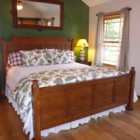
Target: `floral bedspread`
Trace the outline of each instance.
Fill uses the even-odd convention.
[[[39,87],[45,87],[57,85],[65,84],[83,81],[100,78],[110,77],[115,76],[123,74],[122,73],[116,70],[111,69],[103,67],[98,67],[92,66],[94,67],[75,69],[70,69],[56,70],[42,71],[38,73],[33,73],[21,79],[14,90],[12,92],[12,96],[17,103],[18,105],[20,114],[25,117],[24,118],[25,121],[28,116],[30,112],[31,114],[32,106],[32,92],[31,90],[32,80],[38,80]]]

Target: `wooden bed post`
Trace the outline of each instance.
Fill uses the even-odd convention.
[[[4,81],[5,82],[6,81],[6,70],[7,58],[7,54],[5,53],[7,53],[5,49],[7,48],[3,47],[3,45],[2,46],[2,57],[3,67]],[[1,38],[2,45],[3,44],[5,43],[6,41],[4,37]],[[6,84],[4,82],[4,85]]]
[[[74,50],[73,38],[72,38],[70,42],[71,42],[71,51],[75,51]]]
[[[134,67],[131,67],[130,73],[131,77],[130,84],[130,90],[129,97],[129,101],[126,107],[126,110],[131,111],[133,110],[133,99],[134,93],[135,79],[135,72],[136,74],[135,69]]]
[[[34,140],[41,140],[41,136],[40,131],[41,131],[40,124],[40,108],[39,93],[39,88],[37,80],[34,80],[32,86],[33,100],[33,107],[34,113],[33,111],[34,121]]]

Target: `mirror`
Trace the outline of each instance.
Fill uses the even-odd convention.
[[[19,28],[28,28],[40,30],[47,29],[56,30],[54,29],[59,30],[63,29],[64,7],[64,3],[58,0],[13,0],[13,8],[12,12],[13,16],[14,27]]]

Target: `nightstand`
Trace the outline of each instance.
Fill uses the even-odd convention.
[[[79,61],[81,60],[75,62],[79,63],[91,66],[91,61]]]

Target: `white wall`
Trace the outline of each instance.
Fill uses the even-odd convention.
[[[117,0],[117,1],[101,5],[93,7],[90,8],[89,23],[89,42],[90,46],[89,53],[89,60],[93,60],[94,59],[93,52],[94,54],[95,39],[96,31],[97,19],[96,15],[98,12],[102,12],[106,13],[109,12],[118,11],[125,7],[129,7],[133,9],[130,12],[130,44],[129,55],[130,67],[133,66],[136,68],[136,91],[139,96],[140,94],[140,0]]]

